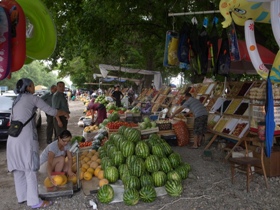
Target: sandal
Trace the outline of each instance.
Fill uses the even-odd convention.
[[[32,206],[32,209],[43,208],[50,206],[54,203],[53,202],[45,200],[41,201],[39,204]]]
[[[27,202],[26,199],[25,201],[19,202],[17,203],[19,204],[23,204]]]

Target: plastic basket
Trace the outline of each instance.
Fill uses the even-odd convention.
[[[150,120],[154,121],[158,120],[158,117],[160,116],[156,115],[150,115],[149,119],[150,117]]]

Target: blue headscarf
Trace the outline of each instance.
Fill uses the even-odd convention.
[[[23,78],[19,80],[18,81],[16,84],[16,88],[14,90],[15,94],[19,94],[18,95],[13,104],[13,106],[19,101],[23,93],[30,93],[27,91],[27,87],[31,85],[34,82],[31,79],[27,78]]]

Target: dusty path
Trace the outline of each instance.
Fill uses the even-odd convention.
[[[203,157],[203,148],[195,150],[184,147],[173,147],[173,149],[181,154],[184,161],[189,162],[192,166],[192,171],[189,178],[184,183],[184,191],[181,197],[173,198],[169,196],[164,196],[160,197],[154,202],[149,204],[141,202],[132,207],[126,206],[122,203],[106,205],[98,203],[98,210],[114,210],[118,209],[123,210],[135,209],[144,210],[157,210],[161,209],[167,210],[171,209],[184,210],[196,209],[197,210],[204,209],[211,210],[224,209],[229,210],[233,209],[252,210],[276,210],[280,209],[280,177],[269,178],[269,189],[265,189],[264,181],[262,176],[256,175],[250,186],[251,190],[248,194],[246,191],[246,179],[244,175],[237,175],[235,184],[231,184],[229,164],[224,161],[225,153],[217,149],[215,142],[211,148],[213,159],[207,159]],[[0,210],[16,210],[31,209],[24,204],[22,205],[17,204],[12,174],[7,172],[6,161],[6,147],[4,143],[0,143],[0,194],[1,198],[0,205]],[[51,210],[80,210],[93,209],[88,207],[89,199],[96,199],[95,195],[85,196],[81,191],[74,194],[73,198],[61,197],[54,199],[55,203],[53,206],[44,209]],[[78,119],[82,114],[84,107],[81,101],[70,102],[71,117],[68,128],[75,135],[82,135],[82,128],[77,126]],[[46,145],[45,131],[46,127],[45,117],[44,116],[42,126],[38,131],[40,139],[40,149],[43,149]]]

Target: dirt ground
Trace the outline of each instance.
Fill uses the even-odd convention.
[[[155,202],[149,203],[139,202],[135,207],[127,206],[122,203],[106,204],[102,204],[97,201],[95,193],[89,196],[85,196],[82,190],[76,193],[71,197],[62,197],[52,198],[54,205],[44,209],[53,210],[75,210],[82,210],[93,209],[89,205],[89,200],[93,200],[97,202],[98,210],[114,210],[118,209],[122,210],[137,209],[161,210],[174,209],[182,210],[187,209],[197,210],[204,209],[210,210],[225,209],[229,210],[233,209],[248,210],[272,210],[280,209],[280,177],[269,177],[269,189],[265,188],[264,180],[262,176],[256,174],[250,185],[250,193],[246,192],[246,178],[244,174],[240,174],[236,175],[234,184],[231,183],[231,177],[229,165],[224,158],[226,155],[224,151],[220,150],[216,141],[210,148],[212,158],[204,157],[203,148],[195,149],[190,149],[187,147],[172,147],[174,151],[179,152],[182,156],[183,161],[191,163],[192,169],[188,179],[184,181],[184,193],[179,197],[171,197],[167,195],[158,197]],[[12,173],[7,172],[6,159],[6,143],[0,143],[0,194],[1,198],[0,205],[0,209],[7,210],[13,210],[32,209],[24,204],[21,205],[17,204]],[[69,121],[68,128],[74,135],[82,135],[82,128],[77,126],[78,119],[82,114],[84,107],[81,101],[70,102],[71,118]],[[46,146],[46,123],[44,113],[42,113],[43,119],[42,127],[38,130],[41,150]],[[208,140],[211,136],[207,136]]]

